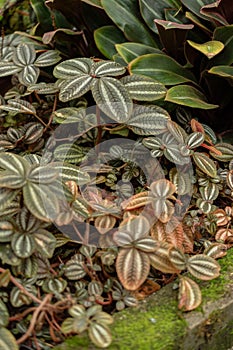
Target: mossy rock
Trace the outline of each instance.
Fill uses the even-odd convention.
[[[183,313],[177,309],[177,291],[173,290],[173,285],[171,284],[163,288],[152,296],[141,302],[137,308],[129,308],[114,315],[115,322],[111,328],[113,337],[113,342],[107,349],[112,350],[177,350],[181,349],[186,350],[225,350],[233,346],[233,255],[233,249],[228,251],[227,256],[219,260],[221,267],[221,276],[218,278],[209,282],[203,282],[200,284],[203,297],[202,305],[196,310],[188,313]],[[75,336],[67,339],[63,344],[55,347],[55,350],[93,350],[97,348],[92,345],[86,336]]]

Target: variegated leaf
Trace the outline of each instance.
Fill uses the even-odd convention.
[[[187,146],[191,149],[194,149],[201,145],[204,141],[205,135],[203,133],[199,132],[195,132],[191,134],[187,137],[186,142]]]
[[[202,280],[210,280],[215,278],[219,276],[220,268],[219,264],[212,258],[203,254],[197,254],[197,255],[190,257],[187,262],[187,268],[188,270],[193,276]]]
[[[93,82],[91,90],[95,101],[101,110],[104,112],[114,120],[120,123],[124,123],[129,117],[132,112],[133,108],[133,104],[128,92],[124,85],[116,79],[108,77],[104,77],[100,79],[97,79]]]
[[[169,258],[173,265],[179,270],[184,270],[186,267],[187,259],[184,253],[180,250],[176,248],[171,248],[169,252]]]
[[[1,350],[19,350],[19,348],[15,338],[11,332],[7,329],[3,327],[1,327],[0,330],[0,342]]]
[[[86,271],[84,269],[83,262],[73,261],[75,260],[70,260],[66,263],[65,268],[65,276],[70,280],[78,280],[82,278],[86,275]]]
[[[108,327],[104,325],[92,322],[88,328],[88,333],[91,340],[95,345],[99,347],[104,348],[108,347],[111,343],[112,341],[112,337],[110,331]]]
[[[23,258],[27,258],[32,255],[35,249],[35,243],[33,237],[33,235],[28,233],[14,233],[14,234],[11,241],[11,245],[14,252],[18,257]]]
[[[12,189],[18,189],[22,187],[26,184],[26,177],[16,173],[11,172],[11,171],[6,170],[0,172],[0,187],[4,187]]]
[[[35,61],[36,55],[36,53],[33,45],[29,45],[25,43],[20,43],[16,48],[13,55],[13,62],[17,65],[21,67],[24,67],[31,64]]]
[[[28,126],[24,135],[24,142],[27,144],[31,144],[37,141],[42,137],[44,130],[44,126],[38,123],[32,123],[32,124]]]
[[[36,115],[36,111],[33,105],[26,101],[18,99],[9,99],[7,105],[1,105],[0,108],[4,110],[9,111],[20,113],[24,113]]]
[[[53,182],[59,175],[59,171],[55,168],[51,166],[42,166],[34,165],[30,170],[27,176],[27,180],[33,183],[42,184],[47,184]]]
[[[89,295],[96,296],[101,296],[103,292],[104,288],[103,290],[103,284],[101,282],[97,281],[91,281],[88,285],[88,291]],[[109,316],[111,317],[110,314]]]
[[[168,180],[164,179],[160,179],[160,180],[155,181],[150,185],[150,189],[153,195],[157,198],[168,198],[172,196],[176,189],[175,188],[174,184],[172,183]]]
[[[95,219],[94,224],[100,234],[104,234],[111,230],[115,225],[116,223],[116,219],[114,216],[108,215],[102,215],[104,216],[100,216],[96,218]]]
[[[179,306],[178,304],[179,309],[181,309],[185,311],[189,311],[194,309],[198,307],[201,304],[202,298],[201,292],[199,287],[198,284],[191,279],[185,276],[180,276],[179,291]]]
[[[167,123],[170,117],[166,110],[162,109],[161,107],[155,106],[141,106],[137,105],[128,121],[126,123],[129,128],[133,130],[133,132],[139,135],[157,135],[162,133],[167,130]]]
[[[171,218],[174,213],[175,209],[173,203],[168,200],[160,199],[155,199],[152,203],[154,209],[154,213],[157,218],[163,223],[167,223]]]
[[[20,307],[24,305],[30,305],[32,301],[32,299],[18,288],[19,287],[13,287],[10,294],[10,300],[13,307]],[[34,295],[37,295],[37,288],[33,285],[24,285],[24,288]]]
[[[117,76],[122,75],[124,74],[126,70],[125,67],[124,67],[119,64],[115,62],[109,61],[100,61],[94,64],[93,75],[97,77],[110,76]]]
[[[13,272],[16,276],[18,275],[22,275],[26,277],[27,278],[31,278],[37,275],[38,269],[38,260],[37,258],[34,254],[29,257],[25,259],[20,259],[20,263],[16,266],[13,266],[12,268]]]
[[[14,173],[19,174],[23,177],[25,174],[25,173],[29,168],[29,163],[22,157],[18,155],[11,153],[7,153],[4,152],[0,153],[0,168],[1,168],[10,172]]]
[[[145,237],[148,233],[150,229],[150,224],[148,220],[145,217],[141,216],[139,217],[135,216],[131,216],[121,222],[118,232],[115,233],[114,239],[118,245],[123,246],[129,243],[129,242],[133,242]]]
[[[24,202],[29,211],[39,219],[45,221],[49,221],[55,218],[59,211],[58,199],[55,193],[49,190],[48,186],[40,184],[40,187],[36,184],[32,183],[28,183],[27,185],[23,187],[23,192]]]
[[[54,69],[53,73],[56,78],[59,78],[67,80],[80,76],[87,75],[91,73],[91,68],[93,64],[92,60],[88,58],[75,58],[77,59],[73,59],[67,60],[57,65]]]
[[[169,258],[169,250],[170,246],[168,244],[164,243],[160,243],[160,246],[152,253],[148,254],[150,260],[150,264],[156,269],[164,273],[178,273],[179,271],[172,263],[170,259]]]
[[[57,123],[62,124],[62,123],[66,124],[75,123],[79,122],[85,118],[86,112],[84,108],[71,107],[67,107],[65,108],[57,109],[54,113],[54,121]]]
[[[49,50],[43,53],[38,57],[34,63],[35,66],[40,67],[50,66],[55,64],[61,60],[61,58],[58,52],[54,50]]]
[[[65,161],[67,162],[76,164],[82,161],[85,157],[87,152],[87,148],[85,149],[82,147],[78,145],[74,144],[67,144],[65,143],[60,145],[55,149],[54,154],[55,159],[59,160],[60,161]],[[0,165],[1,167],[1,163]]]
[[[220,209],[218,209],[214,211],[213,214],[215,217],[216,221],[216,225],[219,226],[223,226],[227,225],[230,220],[231,220],[230,215],[226,215],[228,214],[224,211],[226,210]]]
[[[37,94],[53,94],[58,92],[59,90],[59,88],[53,83],[48,83],[40,82],[42,83],[32,84],[27,87],[27,89],[30,93],[31,92],[35,91]]]
[[[10,282],[11,278],[11,273],[9,269],[6,270],[0,274],[0,287],[7,287]],[[0,302],[0,326],[2,326],[5,324],[1,324],[2,319],[1,314],[2,308],[1,299]]]
[[[1,331],[2,327],[6,327],[8,325],[9,319],[9,314],[8,310],[6,306],[2,300],[0,300],[0,329]],[[0,349],[3,349],[1,342],[1,340],[0,341]],[[4,286],[0,281],[0,285],[1,287]],[[2,281],[2,273],[0,276],[0,277]],[[8,272],[9,275],[9,270],[7,270]],[[6,285],[5,286],[6,288]]]
[[[61,84],[60,89],[59,98],[62,102],[66,102],[79,97],[83,95],[90,90],[93,79],[94,78],[88,75],[82,75],[75,77],[72,79],[66,80]]]
[[[51,165],[58,171],[64,182],[70,181],[74,181],[80,186],[88,183],[89,181],[90,183],[90,178],[89,174],[78,167],[74,165],[72,165],[68,163],[63,163],[55,162]]]
[[[86,315],[86,310],[84,306],[82,305],[75,305],[71,307],[68,311],[70,315],[74,318],[78,318],[82,317]]]
[[[134,74],[136,75],[132,75],[128,76],[122,78],[121,81],[127,89],[129,93],[131,98],[136,100],[143,101],[152,101],[163,98],[166,94],[167,89],[166,89],[164,85],[159,82],[157,82],[153,79],[151,78],[138,75]]]
[[[67,281],[61,278],[55,278],[51,279],[46,279],[43,284],[42,287],[43,291],[47,293],[52,293],[56,295],[63,292],[67,285]]]
[[[20,211],[20,205],[19,201],[15,201],[14,198],[18,195],[19,191],[15,190],[9,190],[4,188],[0,188],[0,215],[2,218],[6,217],[10,217],[16,214]],[[6,190],[13,194],[13,198],[11,199],[8,198],[3,204],[1,203],[2,199],[1,194],[2,196],[2,190]]]
[[[230,190],[233,190],[233,170],[232,170],[230,171],[229,171],[227,175],[227,180],[226,178],[228,186],[232,189]]]
[[[220,241],[224,242],[228,240],[229,237],[233,237],[233,229],[227,228],[224,228],[220,229],[216,232],[215,237],[216,241]]]
[[[5,61],[1,61],[0,64],[0,77],[4,77],[6,76],[13,75],[21,71],[23,69],[20,67],[15,65],[14,63]]]
[[[193,159],[198,168],[200,168],[204,173],[213,178],[216,177],[217,173],[217,169],[215,164],[214,161],[204,154],[203,153],[195,152],[193,155]]]
[[[177,168],[172,168],[169,174],[170,181],[175,185],[176,189],[176,194],[177,192],[179,196],[180,195],[190,194],[193,188],[192,178],[192,174],[191,174],[188,172],[183,173],[182,171],[178,171]]]
[[[21,84],[26,85],[24,86],[29,86],[36,83],[40,73],[40,69],[32,64],[24,67],[23,70],[18,73],[18,78]]]
[[[204,254],[213,258],[214,259],[222,258],[223,256],[227,255],[227,245],[220,243],[212,243],[204,250]]]
[[[219,189],[218,185],[212,182],[209,182],[207,186],[203,187],[200,187],[199,190],[203,199],[208,201],[217,199],[217,198],[219,194]]]
[[[152,199],[149,196],[149,192],[147,191],[143,191],[133,196],[121,203],[122,208],[125,210],[134,210],[138,208],[144,207],[146,205],[151,202]]]
[[[116,269],[118,277],[125,289],[131,290],[135,290],[139,288],[141,284],[145,281],[149,273],[150,267],[150,263],[149,256],[145,253],[137,249],[133,248],[127,249],[121,249],[117,256],[116,265]]]
[[[233,156],[233,145],[229,143],[219,143],[215,145],[215,148],[222,153],[222,155],[218,154],[217,154],[214,152],[210,152],[211,156],[216,159],[220,161],[227,162],[232,160]]]
[[[36,249],[40,252],[43,257],[50,258],[53,256],[53,253],[56,246],[56,239],[54,235],[50,232],[46,230],[42,229],[38,229],[34,234],[33,232],[33,237],[36,245]]]
[[[0,242],[2,243],[6,242],[10,242],[13,236],[14,232],[14,227],[11,222],[7,221],[0,221]]]
[[[158,243],[151,237],[143,237],[145,238],[138,239],[134,244],[134,246],[135,248],[147,253],[149,253],[153,252],[157,249],[158,245]]]

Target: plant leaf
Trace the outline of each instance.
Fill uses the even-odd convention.
[[[202,298],[201,292],[199,287],[198,284],[191,279],[185,276],[180,276],[179,291],[179,303],[178,308],[184,310],[184,311],[188,311],[192,310],[196,308],[201,304]]]
[[[94,323],[91,323],[88,329],[88,333],[91,340],[95,345],[99,347],[104,348],[108,347],[111,343],[112,341],[112,337],[109,328],[105,325],[96,323],[92,322]]]
[[[34,84],[36,83],[40,73],[40,69],[32,64],[24,67],[23,70],[20,71],[18,75],[18,80],[19,78],[20,83],[26,86],[31,86],[29,85]]]
[[[139,57],[133,60],[129,65],[129,69],[131,74],[135,74],[144,75],[152,78],[160,82],[165,85],[173,85],[188,82],[190,81],[195,82],[195,78],[192,73],[168,56],[161,54],[148,54]]]
[[[116,265],[116,269],[118,277],[125,289],[131,290],[135,290],[139,288],[141,284],[145,281],[148,275],[150,268],[149,256],[145,253],[134,248],[128,249],[121,249],[117,256]]]
[[[213,160],[208,157],[208,156],[204,154],[199,152],[195,152],[193,155],[193,159],[198,168],[199,168],[206,174],[213,178],[216,177],[217,173],[217,169],[215,164]]]
[[[199,51],[205,55],[208,59],[210,59],[217,55],[224,49],[224,45],[222,42],[214,40],[203,43],[202,44],[196,43],[190,40],[187,40],[188,43],[195,49]]]
[[[150,0],[139,0],[139,2],[141,14],[144,20],[150,28],[150,29],[156,33],[158,33],[158,31],[154,23],[154,19],[162,19],[164,16],[164,10],[168,5],[166,1],[162,0],[158,1]]]
[[[54,250],[56,247],[56,239],[54,235],[50,232],[46,230],[42,229],[38,229],[34,234],[33,232],[33,236],[36,246],[37,250],[41,253],[42,256],[48,258],[52,258]]]
[[[107,26],[106,26],[96,29],[94,33],[94,37],[96,45],[99,50],[106,58],[110,59],[114,58],[113,57],[117,52],[115,45],[119,43],[125,42],[125,38],[121,30],[119,30],[116,26],[111,25]]]
[[[17,65],[21,67],[26,67],[24,66],[30,65],[34,63],[36,57],[36,53],[34,47],[34,46],[26,44],[27,43],[20,43],[16,48],[13,55],[13,62]]]
[[[208,73],[217,75],[221,77],[228,78],[231,80],[233,80],[233,67],[229,66],[221,65],[219,66],[215,66],[208,70]]]
[[[209,256],[202,254],[197,254],[197,255],[190,257],[187,262],[187,268],[188,270],[193,276],[202,280],[210,280],[215,278],[219,276],[220,268],[220,267],[216,260],[215,260]]]
[[[128,63],[129,63],[136,58],[140,56],[152,53],[158,53],[163,54],[163,52],[156,48],[142,44],[134,42],[123,42],[125,43],[115,45],[117,51],[127,64]]]
[[[21,71],[23,69],[20,67],[15,65],[14,63],[5,61],[1,61],[0,64],[0,77],[4,77],[6,76],[13,75]]]
[[[206,98],[204,94],[203,94],[198,90],[188,85],[179,85],[171,88],[167,91],[167,96],[166,94],[165,101],[167,101],[172,102],[180,105],[184,105],[193,108],[209,109],[213,109],[219,107],[218,105],[211,104],[206,101]]]
[[[59,98],[62,102],[66,102],[79,97],[83,95],[90,90],[93,79],[91,76],[87,75],[83,75],[79,74],[81,75],[73,78],[74,79],[66,80],[61,84],[60,89]]]
[[[35,249],[35,243],[33,237],[33,235],[28,233],[21,233],[17,232],[19,233],[14,233],[14,234],[11,241],[11,245],[14,252],[17,256],[24,259],[27,258],[32,255]]]
[[[43,53],[38,57],[34,63],[35,66],[40,67],[44,67],[54,65],[61,60],[61,58],[58,52],[54,50],[49,50]]]
[[[4,110],[9,111],[20,113],[24,113],[36,115],[36,110],[33,105],[28,102],[28,101],[17,99],[9,99],[7,105],[4,105],[0,106],[0,108]]]
[[[16,340],[15,338],[10,331],[5,328],[1,327],[0,330],[0,342],[1,350],[19,350],[19,348],[16,342]]]
[[[124,74],[126,69],[118,63],[109,61],[100,61],[96,63],[95,64],[93,70],[93,75],[96,77],[115,76],[123,75]]]
[[[169,251],[170,245],[169,245],[166,243],[160,243],[159,247],[152,253],[148,254],[149,255],[150,263],[154,268],[164,273],[173,273],[171,274],[177,273],[180,271],[174,266],[169,258]]]

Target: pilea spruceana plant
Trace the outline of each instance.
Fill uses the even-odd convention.
[[[232,99],[232,10],[228,0],[195,2],[190,0],[165,0],[158,2],[147,0],[94,0],[58,2],[59,1],[32,1],[28,15],[31,19],[24,30],[2,34],[0,64],[0,285],[0,337],[3,350],[17,350],[22,345],[33,348],[46,350],[71,334],[87,332],[95,346],[105,348],[112,342],[111,325],[114,311],[137,305],[139,301],[177,278],[179,283],[178,308],[184,311],[193,310],[201,304],[202,298],[198,280],[207,281],[218,277],[221,272],[217,259],[225,256],[233,243],[233,147],[225,136],[225,130],[219,130],[219,115],[225,115],[226,128],[231,127],[230,114]],[[6,1],[3,23],[4,29],[10,12]],[[78,7],[77,13],[68,9]]]

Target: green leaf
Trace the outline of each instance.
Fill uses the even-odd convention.
[[[196,43],[190,40],[187,40],[187,41],[192,47],[205,55],[209,59],[210,59],[217,55],[224,49],[224,45],[222,42],[214,40],[203,43],[202,44]]]
[[[129,120],[126,123],[129,128],[133,130],[133,132],[139,135],[157,135],[162,133],[167,130],[167,123],[170,117],[166,110],[162,109],[161,107],[155,106],[140,106],[138,105],[135,109]]]
[[[112,337],[110,331],[108,327],[104,325],[96,323],[92,322],[94,323],[91,323],[88,329],[88,333],[91,340],[95,345],[99,347],[104,348],[108,347],[111,343],[112,341]]]
[[[80,75],[73,79],[63,81],[65,82],[61,84],[59,98],[62,102],[66,102],[79,97],[83,95],[90,90],[92,83],[93,79],[91,76],[87,75]]]
[[[206,101],[206,98],[204,94],[203,94],[198,90],[188,85],[178,85],[180,86],[175,86],[169,89],[165,98],[165,101],[168,101],[176,104],[183,105],[193,108],[208,109],[213,109],[219,107],[218,105],[211,104]]]
[[[223,154],[221,155],[217,154],[214,152],[210,152],[210,155],[214,158],[220,161],[227,162],[232,160],[233,158],[233,145],[229,143],[225,143],[223,142],[215,145],[215,148]]]
[[[132,111],[133,107],[132,101],[127,90],[122,83],[117,80],[113,78],[108,77],[104,77],[93,82],[92,89],[92,93],[95,100],[100,109],[113,119],[119,123],[126,121],[129,117]]]
[[[123,77],[121,81],[127,89],[129,93],[131,98],[136,100],[143,101],[152,101],[163,98],[165,95],[167,90],[166,89],[164,85],[159,82],[156,82],[155,80],[148,77],[140,76],[135,74],[135,75]]]
[[[133,41],[142,43],[151,46],[158,47],[150,32],[144,24],[140,18],[140,14],[138,6],[138,2],[134,0],[101,0],[102,5],[107,14],[117,26],[121,29],[125,36],[129,41]]]
[[[17,189],[22,187],[24,186],[26,182],[26,178],[23,176],[19,174],[14,173],[6,170],[7,171],[4,171],[0,172],[0,187],[4,187],[13,189]]]
[[[202,7],[200,12],[211,19],[215,24],[219,25],[219,24],[224,26],[225,25],[232,23],[233,10],[231,6],[232,4],[231,0],[221,0]]]
[[[109,61],[103,61],[105,60],[95,63],[93,71],[93,75],[98,78],[98,77],[113,76],[117,76],[122,75],[125,73],[126,69],[121,65],[115,62]]]
[[[32,64],[24,67],[22,71],[18,74],[18,78],[21,84],[26,85],[24,86],[29,86],[36,83],[40,73],[40,69]]]
[[[14,200],[18,193],[18,191],[9,189],[7,188],[0,188],[0,210],[3,215],[6,209],[7,212],[8,210],[11,211],[11,206]],[[13,207],[15,206],[13,205],[12,209],[14,213],[14,210],[16,209],[17,212],[17,206],[16,204],[16,208]]]
[[[86,275],[86,273],[84,269],[83,262],[79,262],[71,259],[71,260],[68,261],[65,266],[65,276],[70,280],[78,280],[82,278]]]
[[[59,91],[59,88],[53,83],[48,83],[41,82],[43,83],[33,84],[29,85],[27,88],[28,91],[31,92],[35,91],[38,94],[53,94]]]
[[[193,155],[193,159],[195,163],[204,173],[213,178],[215,178],[217,175],[217,169],[215,164],[213,160],[208,157],[208,156],[204,154],[199,152],[195,152]]]
[[[102,8],[101,1],[102,0],[80,0],[82,1],[93,6],[100,8]]]
[[[122,32],[116,27],[112,25],[108,25],[110,26],[106,26],[96,29],[94,33],[94,37],[96,45],[99,50],[106,58],[110,59],[114,58],[113,57],[117,52],[115,45],[124,42],[126,40]]]
[[[208,17],[207,17],[201,13],[201,9],[202,7],[211,3],[213,3],[213,0],[200,0],[196,1],[188,0],[181,0],[181,3],[186,6],[189,10],[199,17],[204,18],[202,19],[208,20]]]
[[[86,184],[90,181],[90,177],[88,173],[84,171],[83,171],[78,167],[74,165],[72,165],[68,163],[62,163],[56,162],[52,164],[58,172],[59,172],[61,177],[64,182],[69,181],[74,181],[80,186]]]
[[[21,67],[24,67],[28,65],[33,64],[36,58],[36,53],[33,45],[29,45],[25,43],[20,43],[16,48],[13,55],[13,62],[17,65]]]
[[[160,245],[153,253],[147,254],[149,255],[150,263],[154,268],[164,273],[170,273],[175,274],[173,273],[178,273],[179,271],[172,263],[169,257],[169,251],[170,245],[169,245],[165,243],[160,243]]]
[[[178,308],[184,310],[184,311],[188,311],[192,310],[196,308],[201,304],[202,298],[201,291],[197,283],[195,282],[191,279],[185,276],[180,276],[179,291],[179,303]]]
[[[213,66],[224,65],[232,65],[233,61],[233,23],[232,25],[224,26],[217,27],[214,32],[213,36],[213,40],[216,40],[222,42],[225,46],[223,51],[217,56],[213,58],[211,62]]]
[[[5,328],[1,327],[0,330],[0,349],[3,350],[19,350],[19,348],[16,342],[16,340],[15,338],[10,331]]]
[[[60,277],[61,278],[46,279],[43,284],[42,287],[43,291],[47,293],[52,293],[56,295],[59,293],[62,293],[65,289],[67,285],[67,281],[66,281]]]
[[[56,239],[54,235],[48,231],[43,229],[38,229],[34,234],[33,232],[33,237],[35,242],[36,248],[41,254],[44,257],[48,258],[52,258],[54,250],[56,247]]]
[[[35,243],[33,237],[33,235],[28,233],[14,233],[13,237],[11,241],[11,245],[14,252],[18,257],[23,258],[27,258],[33,254],[35,247]]]
[[[87,151],[87,149],[85,149],[82,147],[76,144],[72,144],[66,143],[68,144],[62,144],[57,147],[56,148],[54,152],[54,158],[60,161],[65,161],[67,162],[76,164],[80,162],[85,158]]]
[[[208,70],[208,73],[217,75],[226,78],[230,78],[228,79],[233,80],[233,67],[229,66],[219,65],[221,66],[215,66]]]
[[[6,306],[3,302],[4,301],[0,300],[0,329],[1,331],[1,327],[6,327],[8,325],[9,315],[8,310]],[[2,349],[1,343],[1,339],[0,342],[0,349]]]
[[[18,99],[9,99],[7,105],[4,105],[0,106],[1,109],[3,110],[15,112],[20,113],[24,113],[36,115],[36,110],[32,104],[27,101]]]
[[[0,168],[7,170],[10,172],[14,173],[19,174],[23,177],[28,169],[29,167],[29,163],[22,157],[18,155],[11,153],[6,153],[2,152],[1,154],[0,152]]]
[[[59,209],[57,196],[53,192],[49,190],[48,186],[44,185],[40,185],[29,183],[23,187],[23,192],[24,202],[29,211],[39,219],[45,221],[49,221],[57,216]]]
[[[33,183],[43,184],[47,184],[52,182],[58,177],[59,173],[53,166],[48,166],[50,165],[45,166],[41,166],[35,165],[30,170],[27,176],[27,180]]]
[[[35,66],[40,67],[44,67],[54,65],[61,60],[61,58],[58,52],[54,50],[49,50],[43,53],[38,57],[34,63]]]
[[[150,28],[150,29],[156,33],[158,33],[158,31],[155,24],[154,23],[154,19],[163,19],[164,17],[164,10],[168,5],[166,1],[162,0],[158,1],[150,0],[139,0],[140,9],[142,16],[144,20]]]
[[[161,53],[163,52],[156,48],[142,44],[134,42],[125,42],[127,43],[117,44],[115,46],[117,51],[127,64],[128,63],[129,63],[136,58],[143,55],[153,53],[158,53],[163,54]]]
[[[193,132],[195,133],[190,134],[185,141],[185,142],[190,149],[192,149],[196,148],[201,145],[204,141],[205,136],[204,135],[203,133],[199,132]]]
[[[195,78],[192,73],[168,56],[161,54],[148,54],[137,58],[131,62],[130,61],[129,67],[130,73],[133,74],[145,75],[159,81],[165,85],[173,85],[188,82],[190,81],[195,82]]]

